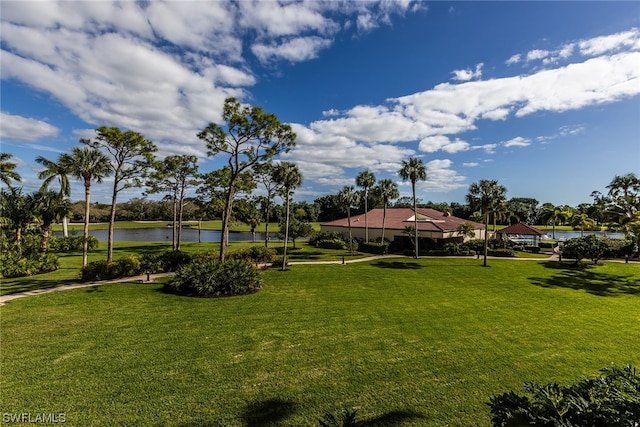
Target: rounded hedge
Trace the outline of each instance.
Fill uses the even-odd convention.
[[[208,258],[197,258],[178,270],[174,278],[164,286],[166,291],[183,295],[206,297],[215,297],[241,295],[257,292],[261,288],[262,282],[259,271],[248,261],[241,259],[231,259],[222,264],[215,260]]]

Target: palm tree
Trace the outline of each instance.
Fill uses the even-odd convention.
[[[83,180],[85,191],[85,207],[83,237],[83,256],[82,267],[86,266],[88,257],[88,242],[91,188],[91,182],[95,180],[96,182],[101,183],[104,178],[112,174],[113,170],[108,157],[97,149],[85,147],[74,147],[71,154],[62,154],[59,161],[62,166],[67,169],[69,174],[79,179]]]
[[[505,202],[505,198],[506,190],[504,186],[499,185],[496,180],[482,180],[472,184],[466,197],[468,204],[475,210],[479,210],[482,214],[484,218],[485,231],[484,242],[484,256],[483,265],[487,267],[488,232],[489,215],[497,210],[500,205]]]
[[[611,225],[621,228],[627,237],[631,239],[636,247],[640,247],[640,180],[634,173],[630,173],[624,176],[616,176],[607,188],[609,188],[608,196],[609,194],[610,205],[606,211],[606,215],[610,220]]]
[[[0,153],[0,181],[4,182],[7,187],[11,189],[11,180],[15,181],[20,182],[21,178],[19,174],[15,171],[17,164],[10,161],[13,156],[8,153]]]
[[[300,171],[294,162],[280,162],[276,167],[273,175],[276,182],[281,186],[283,195],[284,195],[286,207],[285,232],[285,236],[283,258],[282,271],[285,271],[286,267],[287,246],[289,235],[290,203],[290,198],[294,189],[301,185],[303,179]]]
[[[365,242],[369,242],[368,233],[368,190],[374,186],[376,181],[375,175],[368,171],[362,171],[357,175],[356,180],[356,186],[363,188],[364,195],[365,213]]]
[[[418,228],[417,221],[418,219],[416,193],[415,187],[418,180],[426,181],[427,175],[426,168],[421,159],[413,158],[409,158],[408,161],[402,161],[402,166],[398,173],[403,180],[403,181],[410,180],[412,187],[414,218],[414,240],[415,258],[417,259],[419,254],[418,243]]]
[[[29,195],[31,209],[35,216],[42,222],[41,227],[41,252],[45,253],[47,251],[51,228],[51,225],[56,221],[67,215],[71,207],[70,201],[60,194],[53,191],[40,191]]]
[[[22,193],[22,187],[16,189],[9,186],[8,190],[2,189],[0,192],[0,215],[3,225],[6,224],[10,230],[14,231],[14,237],[16,246],[20,246],[22,239],[22,232],[28,225],[32,223],[34,219],[34,215],[30,205],[30,199]]]
[[[345,186],[339,193],[338,195],[340,199],[347,207],[348,226],[349,238],[349,244],[350,254],[353,254],[352,233],[351,228],[350,211],[352,206],[359,204],[359,193],[356,192],[353,186]]]
[[[579,227],[581,232],[581,237],[584,237],[584,228],[593,228],[595,225],[595,221],[586,214],[584,213],[574,213],[571,217],[570,221],[573,227]]]
[[[541,220],[546,224],[552,223],[552,238],[555,239],[555,230],[558,223],[571,217],[572,211],[569,207],[565,206],[555,206],[550,203],[545,203],[542,207],[542,211],[540,215]]]
[[[57,163],[40,156],[39,156],[34,160],[46,168],[38,173],[38,178],[44,180],[39,191],[43,192],[48,189],[53,180],[57,178],[60,186],[60,196],[65,199],[70,197],[71,191],[70,183],[68,177],[68,172],[61,163],[59,158]],[[62,218],[63,232],[64,237],[68,237],[68,218],[66,212]]]
[[[457,233],[462,236],[463,236],[463,239],[467,237],[471,239],[475,237],[475,227],[471,224],[467,222],[463,222],[465,223],[460,224],[457,229]]]
[[[398,187],[396,183],[389,179],[380,180],[374,190],[377,195],[383,200],[383,215],[382,226],[381,243],[384,243],[385,228],[386,214],[386,210],[390,200],[398,198],[399,194]]]

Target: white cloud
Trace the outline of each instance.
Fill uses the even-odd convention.
[[[511,65],[519,63],[521,60],[521,54],[515,54],[509,58],[506,62],[507,65]]]
[[[463,166],[466,167],[475,167],[479,165],[479,163],[475,162],[467,162],[463,163]]]
[[[425,152],[432,153],[441,150],[450,153],[454,153],[468,150],[470,145],[466,142],[459,139],[452,141],[446,136],[442,135],[433,136],[427,137],[421,140],[419,144],[419,150]]]
[[[252,51],[261,62],[267,62],[273,59],[285,59],[292,62],[298,62],[308,60],[317,57],[319,51],[330,46],[333,41],[320,37],[313,36],[309,37],[300,37],[292,39],[282,43],[277,43],[263,44],[259,43],[255,44],[251,47]]]
[[[26,141],[35,141],[47,137],[54,137],[58,135],[60,129],[41,120],[11,114],[4,112],[0,112],[0,137],[4,139]]]
[[[529,139],[522,137],[516,137],[503,143],[504,147],[524,147],[528,146],[532,143]]]
[[[529,51],[527,54],[526,59],[527,61],[531,61],[546,58],[550,53],[550,52],[546,50],[534,49],[536,50]]]
[[[2,2],[0,34],[3,44],[0,54],[2,78],[17,80],[52,97],[90,125],[107,124],[140,131],[159,145],[168,149],[202,153],[202,143],[194,136],[209,122],[220,122],[224,99],[229,96],[246,97],[245,88],[256,84],[256,76],[249,66],[252,52],[262,61],[297,61],[308,60],[333,43],[336,35],[347,27],[347,23],[362,15],[369,15],[374,25],[388,25],[392,14],[414,13],[415,2],[408,1],[384,3],[284,2],[247,1],[237,2],[180,2],[159,0],[150,2],[46,2],[37,4],[30,2]]]
[[[438,159],[427,162],[425,165],[427,172],[427,181],[417,183],[417,188],[422,191],[431,192],[446,192],[465,187],[467,186],[465,176],[460,175],[452,168],[453,162],[448,159]]]
[[[467,81],[475,79],[479,79],[482,75],[482,71],[483,63],[476,64],[475,70],[468,69],[460,70],[455,70],[451,73],[454,75],[453,79],[459,81]]]
[[[640,29],[635,28],[631,30],[610,35],[602,36],[586,40],[580,41],[578,45],[581,54],[586,55],[600,55],[607,52],[613,51],[617,51],[622,48],[630,48],[639,49],[640,47],[639,41],[640,35]]]

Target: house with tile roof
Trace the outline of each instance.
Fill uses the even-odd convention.
[[[447,212],[442,212],[428,208],[417,208],[417,225],[421,247],[433,247],[438,244],[449,242],[462,242],[470,239],[459,232],[460,224],[469,223],[474,227],[476,239],[483,239],[485,230],[484,224],[456,217]],[[405,231],[406,227],[414,227],[415,214],[413,208],[387,208],[384,220],[385,239],[392,241],[397,240],[407,240],[411,238]],[[384,209],[380,208],[370,210],[367,215],[369,240],[374,241],[382,236]],[[344,218],[320,224],[322,232],[337,232],[348,236],[348,218]],[[365,214],[351,216],[351,228],[353,237],[360,239],[365,239]]]
[[[521,222],[517,223],[500,230],[496,231],[496,237],[512,241],[516,243],[533,246],[538,246],[539,243],[542,236],[546,235],[546,233],[532,226]]]

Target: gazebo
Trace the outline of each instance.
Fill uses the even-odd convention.
[[[523,245],[532,246],[538,246],[541,237],[547,233],[525,223],[519,222],[517,223],[495,232],[501,239],[506,239]]]

